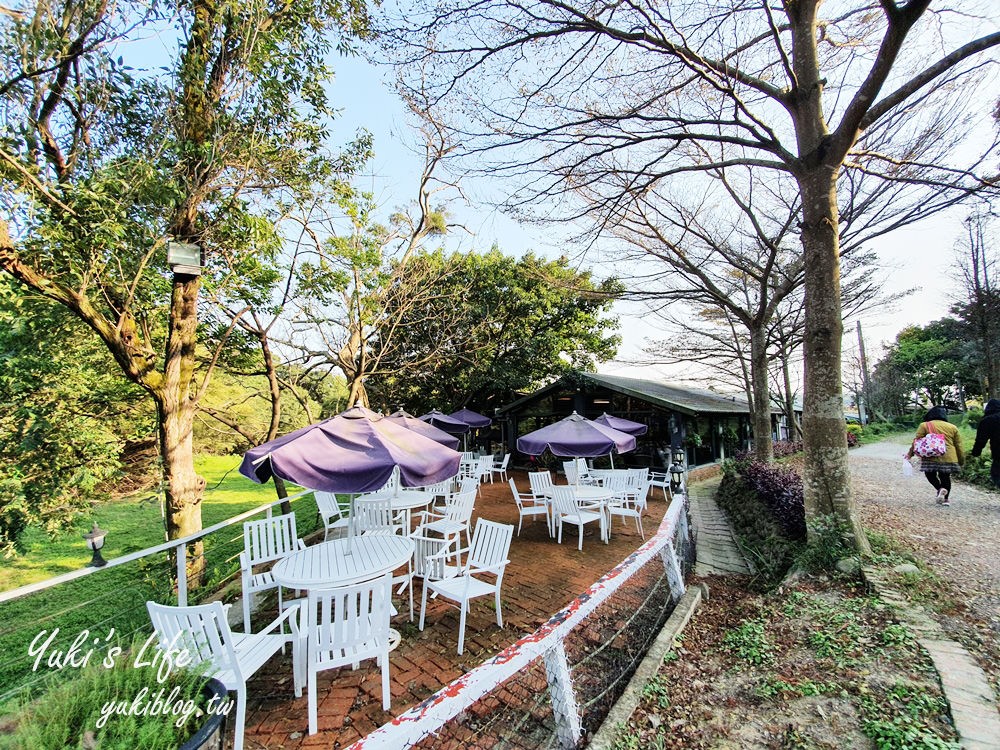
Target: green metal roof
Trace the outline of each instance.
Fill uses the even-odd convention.
[[[712,413],[749,414],[749,407],[745,398],[721,394],[708,390],[668,384],[656,381],[595,373],[575,372],[574,377],[585,379],[616,392],[637,398],[673,411],[693,415]],[[506,406],[498,409],[498,413],[506,413],[529,401],[536,399],[563,384],[565,380],[561,378],[555,382],[521,398]]]

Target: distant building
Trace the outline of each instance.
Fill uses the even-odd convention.
[[[500,428],[500,438],[505,450],[515,453],[517,437],[558,420],[575,412],[593,420],[604,412],[645,424],[650,428],[646,434],[637,438],[637,450],[615,458],[616,465],[663,467],[669,465],[669,450],[674,446],[684,446],[690,466],[710,463],[749,447],[751,438],[749,405],[744,397],[650,380],[575,371],[540,389],[496,410],[495,426]],[[772,415],[772,435],[784,440],[787,436],[784,416],[776,410]]]

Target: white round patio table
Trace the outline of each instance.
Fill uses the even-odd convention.
[[[370,535],[324,542],[293,553],[276,562],[270,571],[276,583],[288,588],[301,589],[327,588],[354,584],[377,578],[384,573],[393,571],[409,561],[414,551],[414,542],[406,537],[391,535]]]

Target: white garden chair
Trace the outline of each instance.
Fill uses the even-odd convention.
[[[491,468],[490,482],[493,483],[493,475],[499,475],[504,482],[508,479],[507,474],[507,470],[510,457],[510,453],[505,453],[499,463],[494,461]]]
[[[244,539],[244,550],[239,556],[242,580],[244,628],[247,633],[251,632],[251,600],[253,594],[275,589],[278,591],[279,612],[284,606],[281,587],[274,581],[270,571],[254,572],[255,566],[274,562],[291,553],[305,548],[305,542],[297,537],[295,513],[291,513],[243,523]]]
[[[605,486],[616,493],[607,503],[609,518],[608,532],[610,536],[611,524],[615,516],[621,517],[624,523],[626,518],[633,518],[639,535],[644,541],[644,533],[641,521],[641,517],[646,505],[645,497],[648,492],[649,486],[648,470],[642,470],[644,477],[637,472],[630,470],[626,474],[612,476],[605,480]]]
[[[488,479],[492,484],[492,473],[494,461],[492,454],[479,457],[475,470],[475,475],[481,484],[484,479]]]
[[[471,544],[470,525],[477,493],[473,490],[456,494],[449,499],[442,512],[424,511],[417,514],[418,521],[417,532],[421,534],[432,532],[440,534],[446,539],[454,539],[456,548],[461,544],[461,534],[464,530],[467,541]]]
[[[276,653],[288,642],[292,642],[293,680],[295,696],[301,698],[303,682],[297,607],[285,610],[260,633],[233,633],[229,626],[225,608],[221,602],[182,607],[162,605],[148,601],[147,609],[161,649],[186,649],[192,658],[192,664],[209,664],[211,671],[205,675],[216,678],[229,690],[237,693],[237,706],[233,750],[243,750],[247,695],[247,681]],[[282,627],[287,619],[291,628],[291,636],[272,632]]]
[[[423,535],[416,531],[408,537],[414,542],[412,570],[413,579],[421,579],[426,583],[426,579],[441,580],[453,577],[458,574],[459,570],[457,564],[449,564],[449,560],[457,559],[454,548],[454,540]]]
[[[350,524],[350,520],[334,493],[317,490],[313,492],[319,514],[325,529],[324,541],[328,540],[330,531],[343,529],[346,533]]]
[[[357,670],[362,660],[374,658],[381,670],[382,708],[387,712],[391,706],[389,679],[390,624],[391,608],[392,574],[388,572],[380,578],[355,585],[335,588],[310,590],[305,606],[304,618],[305,666],[308,700],[308,730],[310,735],[318,732],[317,691],[317,672],[348,665]]]
[[[569,485],[577,485],[579,482],[579,474],[576,462],[575,461],[567,461],[563,462],[563,470]]]
[[[545,518],[547,527],[551,536],[550,516],[547,503],[543,501],[541,504],[538,504],[533,494],[529,493],[522,494],[518,490],[512,478],[508,480],[511,491],[519,513],[519,521],[517,533],[519,537],[524,516],[533,517],[544,516]]]
[[[428,592],[458,603],[460,610],[460,631],[458,643],[458,655],[463,654],[466,619],[471,599],[494,594],[497,622],[498,627],[503,627],[500,593],[505,568],[509,561],[508,557],[514,526],[480,519],[477,524],[473,538],[469,548],[457,551],[466,554],[466,560],[460,566],[457,574],[440,580],[429,576],[425,580],[422,596],[420,630],[424,628]],[[432,559],[443,562],[455,553],[445,548]],[[495,580],[482,579],[483,575],[495,576]]]
[[[557,532],[558,543],[562,544],[562,535],[563,525],[568,523],[578,526],[579,534],[578,549],[582,551],[583,532],[585,524],[598,521],[601,538],[606,540],[605,523],[605,515],[600,506],[581,506],[577,504],[574,488],[565,486],[555,486],[551,488],[552,497],[553,517]]]
[[[363,496],[355,500],[354,517],[354,530],[356,534],[404,534],[404,528],[392,506],[392,501],[391,497]]]

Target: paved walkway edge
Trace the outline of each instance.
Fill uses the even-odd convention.
[[[671,648],[676,638],[684,629],[702,600],[708,597],[708,587],[702,584],[689,587],[677,603],[675,608],[632,677],[625,690],[587,746],[594,750],[611,750],[621,730],[640,703],[645,686],[657,673],[665,655]]]
[[[912,605],[888,584],[880,571],[870,567],[862,567],[862,573],[866,582],[887,603],[899,612],[901,621],[916,633],[918,643],[927,651],[938,673],[945,699],[948,703],[961,746],[967,750],[1000,750],[1000,715],[994,693],[985,674],[972,657],[960,644],[947,638],[943,628],[921,607]]]

